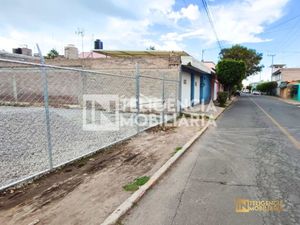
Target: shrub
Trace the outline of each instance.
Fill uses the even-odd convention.
[[[276,81],[272,81],[270,82],[265,82],[258,85],[257,84],[256,90],[263,92],[265,92],[269,95],[274,95],[275,93],[275,89],[276,89],[278,84],[277,83]]]
[[[224,107],[228,97],[228,93],[226,92],[218,92],[217,100],[222,108],[223,107]]]

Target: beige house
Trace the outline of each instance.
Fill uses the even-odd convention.
[[[276,81],[278,84],[277,93],[283,98],[291,98],[291,89],[289,85],[290,84],[295,84],[299,82],[300,82],[300,68],[283,68],[276,70],[272,75],[272,81]]]
[[[280,69],[275,71],[272,75],[272,81],[276,81],[283,82],[281,81],[289,82],[296,81],[300,80],[300,68],[282,68]]]

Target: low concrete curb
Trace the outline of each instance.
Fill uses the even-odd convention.
[[[129,211],[139,200],[167,171],[189,148],[208,128],[210,124],[207,124],[198,132],[183,146],[181,150],[177,151],[163,166],[151,176],[150,180],[144,185],[142,186],[127,199],[114,211],[109,215],[101,225],[113,225],[117,223],[119,219]],[[230,102],[228,106],[221,111],[216,117],[215,119],[217,119],[232,103],[236,101],[236,99],[234,99],[234,100]]]
[[[145,194],[147,190],[151,188],[168,169],[178,160],[195,141],[196,140],[206,131],[209,125],[206,125],[197,133],[183,146],[181,150],[177,151],[160,169],[153,174],[150,179],[146,184],[142,186],[135,192],[112,213],[111,213],[101,225],[112,225],[116,223],[120,218],[122,216],[130,209],[131,209],[134,204]]]
[[[215,116],[215,120],[217,120],[223,112],[229,108],[233,103],[237,101],[237,98],[235,98],[231,100],[228,105],[224,108],[222,108],[222,110]]]
[[[228,109],[231,104],[237,100],[236,96],[235,98],[234,96],[233,98],[228,104],[228,105],[223,108],[219,107],[220,108],[222,109],[217,113],[217,114],[212,117],[209,117],[211,116],[205,114],[205,112],[199,112],[201,113],[193,112],[182,112],[183,115],[190,117],[194,117],[196,118],[200,116],[200,118],[204,116],[205,118],[210,119],[217,120],[218,117],[227,109]]]
[[[286,103],[292,105],[300,106],[300,102],[294,101],[296,100],[288,99],[284,99],[279,97],[269,96],[272,97],[278,100]]]

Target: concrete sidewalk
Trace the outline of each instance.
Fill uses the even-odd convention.
[[[192,107],[191,107],[184,109],[182,113],[187,116],[195,116],[195,117],[203,115],[209,117],[214,118],[212,119],[217,119],[226,108],[226,107],[222,107],[215,105],[212,101],[211,103],[204,105],[198,104]],[[231,100],[227,100],[226,105],[227,107],[236,101],[237,98],[236,97],[232,97]]]
[[[286,99],[278,97],[273,97],[279,100],[287,103],[292,105],[296,105],[300,106],[300,102],[292,99]]]
[[[210,128],[200,139],[195,142],[191,148],[153,189],[149,191],[131,212],[121,222],[126,225],[227,225],[254,224],[299,224],[299,195],[297,196],[300,178],[298,161],[300,157],[299,152],[266,117],[262,111],[251,102],[248,97],[244,97],[225,112],[218,124],[218,128]],[[235,213],[235,200],[238,198],[253,200],[271,200],[282,199],[286,203],[284,212],[279,213],[261,212]]]

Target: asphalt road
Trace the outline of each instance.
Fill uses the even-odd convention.
[[[145,196],[122,221],[123,224],[130,225],[231,225],[271,224],[278,225],[300,224],[300,108],[294,105],[290,105],[275,98],[262,96],[254,96],[252,97],[242,97],[219,118],[216,128],[210,128],[191,148],[154,188],[148,192]],[[283,200],[283,212],[259,212],[251,211],[247,213],[236,213],[235,208],[235,201],[238,198],[253,200]]]

